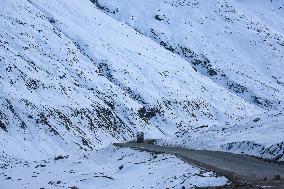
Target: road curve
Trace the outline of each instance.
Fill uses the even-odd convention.
[[[113,145],[120,147],[128,147],[144,151],[159,153],[173,154],[187,162],[203,168],[207,170],[213,171],[220,175],[223,175],[233,182],[241,182],[252,183],[256,188],[259,187],[281,188],[284,189],[284,164],[271,163],[249,156],[245,155],[241,155],[224,152],[203,150],[197,150],[181,148],[173,147],[168,147],[160,146],[149,143],[140,143],[131,142],[127,143],[117,143]]]

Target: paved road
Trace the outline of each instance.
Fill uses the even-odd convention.
[[[280,188],[284,189],[284,164],[280,164],[270,163],[255,158],[250,156],[234,154],[230,153],[213,151],[188,149],[172,147],[166,147],[154,145],[150,143],[140,143],[131,142],[127,143],[119,143],[114,145],[121,147],[128,147],[140,150],[158,153],[163,153],[172,154],[177,156],[187,162],[198,166],[203,168],[207,170],[213,171],[220,175],[223,175],[230,179],[232,182],[239,183],[243,182],[252,183],[251,187],[262,186],[273,186],[269,188]]]

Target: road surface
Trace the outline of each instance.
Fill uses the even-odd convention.
[[[185,149],[186,148],[168,147],[160,146],[152,144],[154,140],[150,142],[140,143],[133,142],[125,143],[116,143],[115,145],[119,147],[128,147],[144,151],[159,153],[173,154],[180,158],[189,163],[210,171],[216,172],[217,174],[226,176],[233,184],[234,186],[226,186],[229,188],[275,188],[284,189],[284,164],[276,163],[278,162],[271,163],[249,156],[216,151],[201,150]],[[239,187],[235,186],[239,185]],[[240,185],[244,186],[242,187]]]

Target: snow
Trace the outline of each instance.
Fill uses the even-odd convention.
[[[243,118],[232,118],[222,122],[216,123],[206,120],[196,125],[196,121],[190,122],[184,114],[175,109],[182,121],[178,124],[183,128],[176,132],[176,137],[160,139],[159,144],[184,146],[193,148],[227,150],[223,146],[235,146],[228,151],[239,153],[245,153],[271,159],[283,160],[283,96],[283,64],[284,60],[283,13],[284,2],[280,0],[276,1],[246,1],[228,0],[208,1],[204,0],[186,1],[167,0],[154,2],[146,1],[96,0],[98,7],[104,12],[115,19],[128,25],[150,38],[184,59],[195,68],[197,72],[208,77],[215,83],[248,102],[264,109],[264,113],[248,110],[257,113],[252,116],[248,115]],[[216,99],[213,108],[217,107],[216,112],[224,111],[230,118],[231,112],[225,112],[230,109],[231,105],[219,104],[220,99]],[[209,91],[206,87],[207,93],[219,96],[218,92]],[[219,120],[223,117],[213,113],[213,117]],[[253,120],[260,118],[260,122],[254,124]],[[236,112],[242,112],[248,108],[240,109]],[[272,153],[277,145],[277,153]],[[254,144],[258,148],[253,148],[250,144]],[[191,108],[190,112],[197,116]],[[185,46],[189,51],[184,50]],[[245,145],[241,147],[240,143]],[[202,117],[197,114],[198,118]]]
[[[4,139],[14,130],[10,128],[12,123],[17,130],[12,136],[24,141],[33,144],[40,140],[42,144],[37,150],[46,152],[44,157],[50,152],[45,148],[50,145],[48,141],[58,141],[59,147],[51,149],[63,149],[66,144],[69,148],[97,149],[113,142],[130,140],[138,130],[142,130],[150,136],[157,138],[170,136],[178,131],[177,124],[183,122],[194,127],[205,124],[210,126],[219,125],[226,120],[234,118],[239,119],[261,113],[262,109],[255,106],[211,81],[210,79],[195,72],[187,61],[162,48],[155,42],[107,16],[94,8],[90,2],[84,1],[78,6],[74,3],[68,3],[53,1],[37,1],[29,3],[19,3],[15,1],[5,2],[5,14],[13,16],[1,16],[2,21],[5,25],[3,35],[5,40],[9,40],[2,52],[5,56],[2,79],[4,87],[2,99],[2,112],[8,132],[0,132]],[[2,145],[4,150],[15,144],[7,140]],[[189,116],[193,105],[201,108],[194,110],[197,117]],[[22,152],[29,154],[30,148],[21,147],[19,149],[28,151]],[[25,24],[14,24],[13,20],[21,19],[19,22]],[[10,53],[15,49],[20,49],[17,54]],[[224,109],[230,101],[230,110]],[[10,36],[25,35],[18,39]],[[18,46],[29,47],[29,51]],[[27,128],[21,130],[23,123]],[[143,107],[146,112],[140,114]],[[10,56],[16,60],[11,62]],[[24,139],[19,131],[24,133]],[[75,146],[70,148],[70,143]],[[188,109],[183,108],[188,105]]]
[[[283,140],[284,127],[283,129],[284,120],[283,116],[268,115],[267,117],[263,117],[257,121],[249,120],[243,121],[243,123],[232,126],[228,126],[217,130],[213,128],[203,128],[203,132],[190,131],[186,133],[178,133],[176,136],[169,140],[164,139],[156,142],[160,145],[173,146],[177,146],[189,148],[202,149],[208,149],[212,150],[232,152],[240,154],[247,154],[260,157],[262,158],[278,160],[279,161],[283,161],[283,149],[284,145]],[[275,123],[272,128],[271,123]]]
[[[26,0],[1,0],[0,5],[0,113],[0,150],[0,164],[14,167],[3,172],[15,175],[23,164],[18,162],[38,162],[50,160],[59,154],[70,157],[61,166],[66,168],[75,166],[72,161],[82,160],[83,164],[87,165],[88,160],[71,154],[85,153],[88,158],[95,161],[106,152],[101,149],[114,143],[132,140],[138,131],[143,131],[147,138],[157,138],[159,144],[181,146],[192,148],[217,150],[248,154],[280,161],[284,159],[283,128],[283,108],[284,86],[283,57],[284,53],[283,0],[267,1],[257,1],[221,0],[208,2],[204,0],[184,1],[171,0],[161,1],[81,0],[80,2],[73,0]],[[141,167],[135,166],[132,170],[121,175],[126,177],[139,170],[144,174]],[[132,152],[131,158],[136,162],[140,152]],[[190,176],[187,185],[194,185],[195,176]],[[184,170],[179,174],[194,173],[197,169]],[[71,184],[72,177],[67,176],[61,179]],[[148,180],[140,184],[149,186],[155,183]],[[60,174],[54,163],[50,162],[48,167],[53,168]],[[165,168],[162,162],[156,167]],[[83,169],[78,165],[79,172],[83,174]],[[7,181],[8,186],[14,187],[13,183]],[[101,179],[99,183],[104,184],[104,178],[96,178]],[[40,178],[31,184],[40,183]],[[123,153],[117,149],[112,153]],[[42,171],[47,175],[49,168]],[[114,165],[110,159],[109,166]],[[164,177],[161,182],[168,181]],[[92,156],[93,151],[98,157]],[[225,183],[215,181],[221,185]],[[215,183],[214,178],[210,185]],[[169,167],[177,165],[172,163]],[[27,170],[33,172],[34,168]]]
[[[75,154],[71,156],[57,156],[57,158],[36,162],[22,162],[11,167],[6,167],[0,174],[0,188],[16,189],[20,186],[23,188],[44,188],[48,189],[57,188],[66,188],[74,186],[85,189],[98,188],[103,188],[107,189],[118,188],[181,188],[182,186],[191,187],[218,186],[227,184],[228,180],[222,176],[216,176],[214,173],[205,171],[190,165],[172,155],[158,154],[151,154],[144,152],[139,152],[128,149],[119,149],[109,145],[108,147],[91,153],[86,153],[82,155]]]

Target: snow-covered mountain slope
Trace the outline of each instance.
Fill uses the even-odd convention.
[[[232,122],[263,113],[264,110],[232,93],[215,83],[207,77],[196,72],[186,60],[164,49],[160,45],[125,25],[120,23],[96,9],[92,3],[86,0],[79,3],[72,1],[9,1],[3,0],[1,4],[1,56],[1,130],[0,134],[3,139],[1,146],[4,154],[27,159],[33,153],[33,158],[39,158],[80,148],[87,150],[96,149],[116,141],[123,141],[131,139],[136,131],[141,130],[145,131],[149,137],[168,137],[181,130],[188,130],[204,126],[218,128],[227,122]]]
[[[209,148],[227,150],[239,153],[247,153],[267,158],[284,159],[284,151],[283,137],[283,117],[284,77],[284,0],[270,1],[266,0],[256,1],[221,0],[215,1],[197,0],[189,1],[177,0],[155,1],[139,1],[131,0],[127,1],[119,0],[91,0],[98,8],[110,16],[130,26],[139,32],[155,41],[167,50],[176,54],[188,61],[197,73],[207,76],[215,83],[222,86],[227,90],[250,103],[267,110],[267,114],[254,118],[249,118],[240,122],[221,124],[222,128],[207,127],[207,124],[197,127],[193,124],[186,121],[187,127],[179,132],[170,142],[160,141],[160,144],[172,144],[200,148]],[[231,109],[228,104],[225,109]],[[186,119],[183,116],[182,121]]]
[[[121,0],[91,0],[95,5],[108,14],[118,20],[124,22],[155,41],[165,48],[179,55],[192,64],[193,68],[198,72],[209,77],[216,83],[224,87],[231,92],[236,94],[245,100],[267,109],[283,109],[283,100],[284,74],[283,70],[284,54],[284,39],[283,35],[284,31],[284,0],[278,0],[273,1],[265,0],[242,1],[236,0],[215,0],[217,1],[197,0],[188,1],[180,0],[150,1],[143,0],[138,2],[134,0],[125,1]]]
[[[205,1],[196,1],[182,7],[183,1],[176,1],[173,5],[167,1],[134,1],[95,1],[83,0],[79,2],[74,0],[2,0],[0,13],[0,125],[1,149],[0,160],[4,165],[14,162],[46,159],[61,154],[69,154],[80,149],[85,151],[98,149],[118,141],[122,142],[132,139],[137,131],[144,131],[149,138],[163,138],[166,142],[194,144],[196,148],[206,148],[216,142],[214,149],[224,147],[233,143],[250,141],[267,148],[272,145],[281,144],[279,154],[270,156],[266,153],[259,155],[276,159],[283,151],[283,122],[281,117],[283,106],[283,34],[281,1],[260,4],[253,1],[258,9],[252,9],[243,1],[232,1],[226,6],[219,2],[206,4]],[[236,133],[246,134],[249,129],[250,137],[239,138]],[[249,127],[259,118],[261,123],[257,127]],[[270,11],[261,17],[260,11]],[[238,152],[239,148],[234,145],[234,151]],[[232,8],[239,10],[230,12]],[[184,26],[181,21],[187,21]]]

